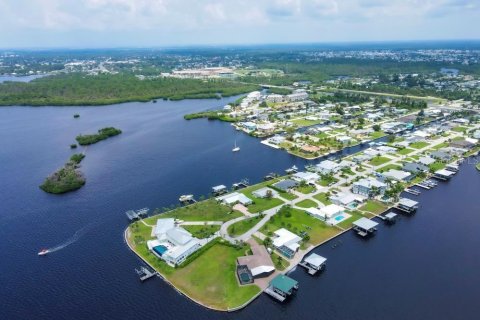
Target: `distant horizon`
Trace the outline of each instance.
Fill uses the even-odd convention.
[[[124,45],[122,46],[107,46],[103,47],[99,46],[47,46],[43,47],[39,46],[11,47],[0,47],[0,50],[5,51],[11,50],[14,51],[47,51],[66,50],[70,51],[81,50],[154,50],[177,49],[204,49],[240,48],[254,48],[258,47],[265,48],[286,47],[284,48],[295,47],[333,47],[335,46],[340,47],[378,45],[413,44],[420,48],[422,43],[428,46],[443,44],[466,44],[468,43],[480,46],[480,38],[475,38],[469,39],[430,39],[408,40],[374,40],[336,41],[302,42],[269,42],[247,43],[229,43],[207,44],[196,43],[188,44],[157,45],[147,46]]]

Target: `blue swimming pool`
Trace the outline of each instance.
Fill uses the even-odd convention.
[[[168,248],[162,245],[158,245],[158,246],[153,247],[153,250],[158,254],[161,256],[168,250]]]
[[[344,216],[342,215],[340,215],[336,217],[335,218],[336,221],[340,221],[344,219]]]

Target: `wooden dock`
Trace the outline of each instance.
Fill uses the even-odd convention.
[[[158,273],[156,272],[154,272],[143,266],[135,270],[136,272],[139,276],[141,282],[143,282],[153,277],[158,275]]]
[[[269,287],[267,287],[264,291],[264,292],[281,302],[285,301],[286,297],[279,294]]]
[[[404,191],[410,194],[415,195],[419,195],[421,192],[418,190],[414,189],[406,188]]]

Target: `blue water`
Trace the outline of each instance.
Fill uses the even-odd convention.
[[[340,221],[344,219],[344,216],[340,215],[342,216],[339,216],[335,217],[336,222],[337,221]]]
[[[289,303],[280,304],[263,295],[244,310],[231,314],[212,312],[191,302],[157,278],[141,284],[133,269],[141,264],[137,257],[129,251],[123,240],[123,231],[127,224],[124,212],[129,209],[166,207],[176,203],[180,194],[207,194],[213,185],[230,185],[246,177],[253,181],[260,181],[264,175],[296,165],[301,168],[306,162],[281,151],[266,147],[256,139],[232,130],[229,124],[206,120],[184,121],[182,114],[223,105],[236,97],[223,100],[195,100],[175,102],[135,103],[101,107],[30,108],[22,107],[0,108],[0,305],[1,319],[222,319],[252,319],[264,315],[278,319],[477,319],[480,309],[477,302],[480,291],[480,234],[478,230],[480,222],[480,176],[472,165],[465,164],[452,180],[416,197],[423,205],[412,218],[401,218],[392,228],[380,225],[376,236],[365,242],[349,232],[315,251],[328,258],[328,269],[318,277],[311,277],[301,268],[290,275],[299,281],[300,289]],[[77,134],[91,132],[107,125],[122,128],[123,134],[87,148],[82,168],[87,178],[86,186],[75,192],[59,196],[44,193],[37,188],[45,177],[63,164],[73,152],[68,148]],[[43,247],[58,247],[57,252],[39,258],[36,252]],[[233,154],[231,148],[235,139],[243,151]],[[82,115],[79,119],[72,119],[75,113]]]
[[[4,75],[0,75],[0,83],[7,81],[20,82],[29,82],[32,80],[46,76],[44,75],[34,75],[20,76]]]

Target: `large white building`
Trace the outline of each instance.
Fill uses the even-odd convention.
[[[172,266],[175,266],[180,264],[190,255],[196,251],[201,247],[200,241],[191,235],[188,231],[181,227],[176,226],[173,218],[166,218],[164,219],[158,219],[154,231],[156,238],[155,240],[149,240],[147,243],[148,248],[157,256]]]

